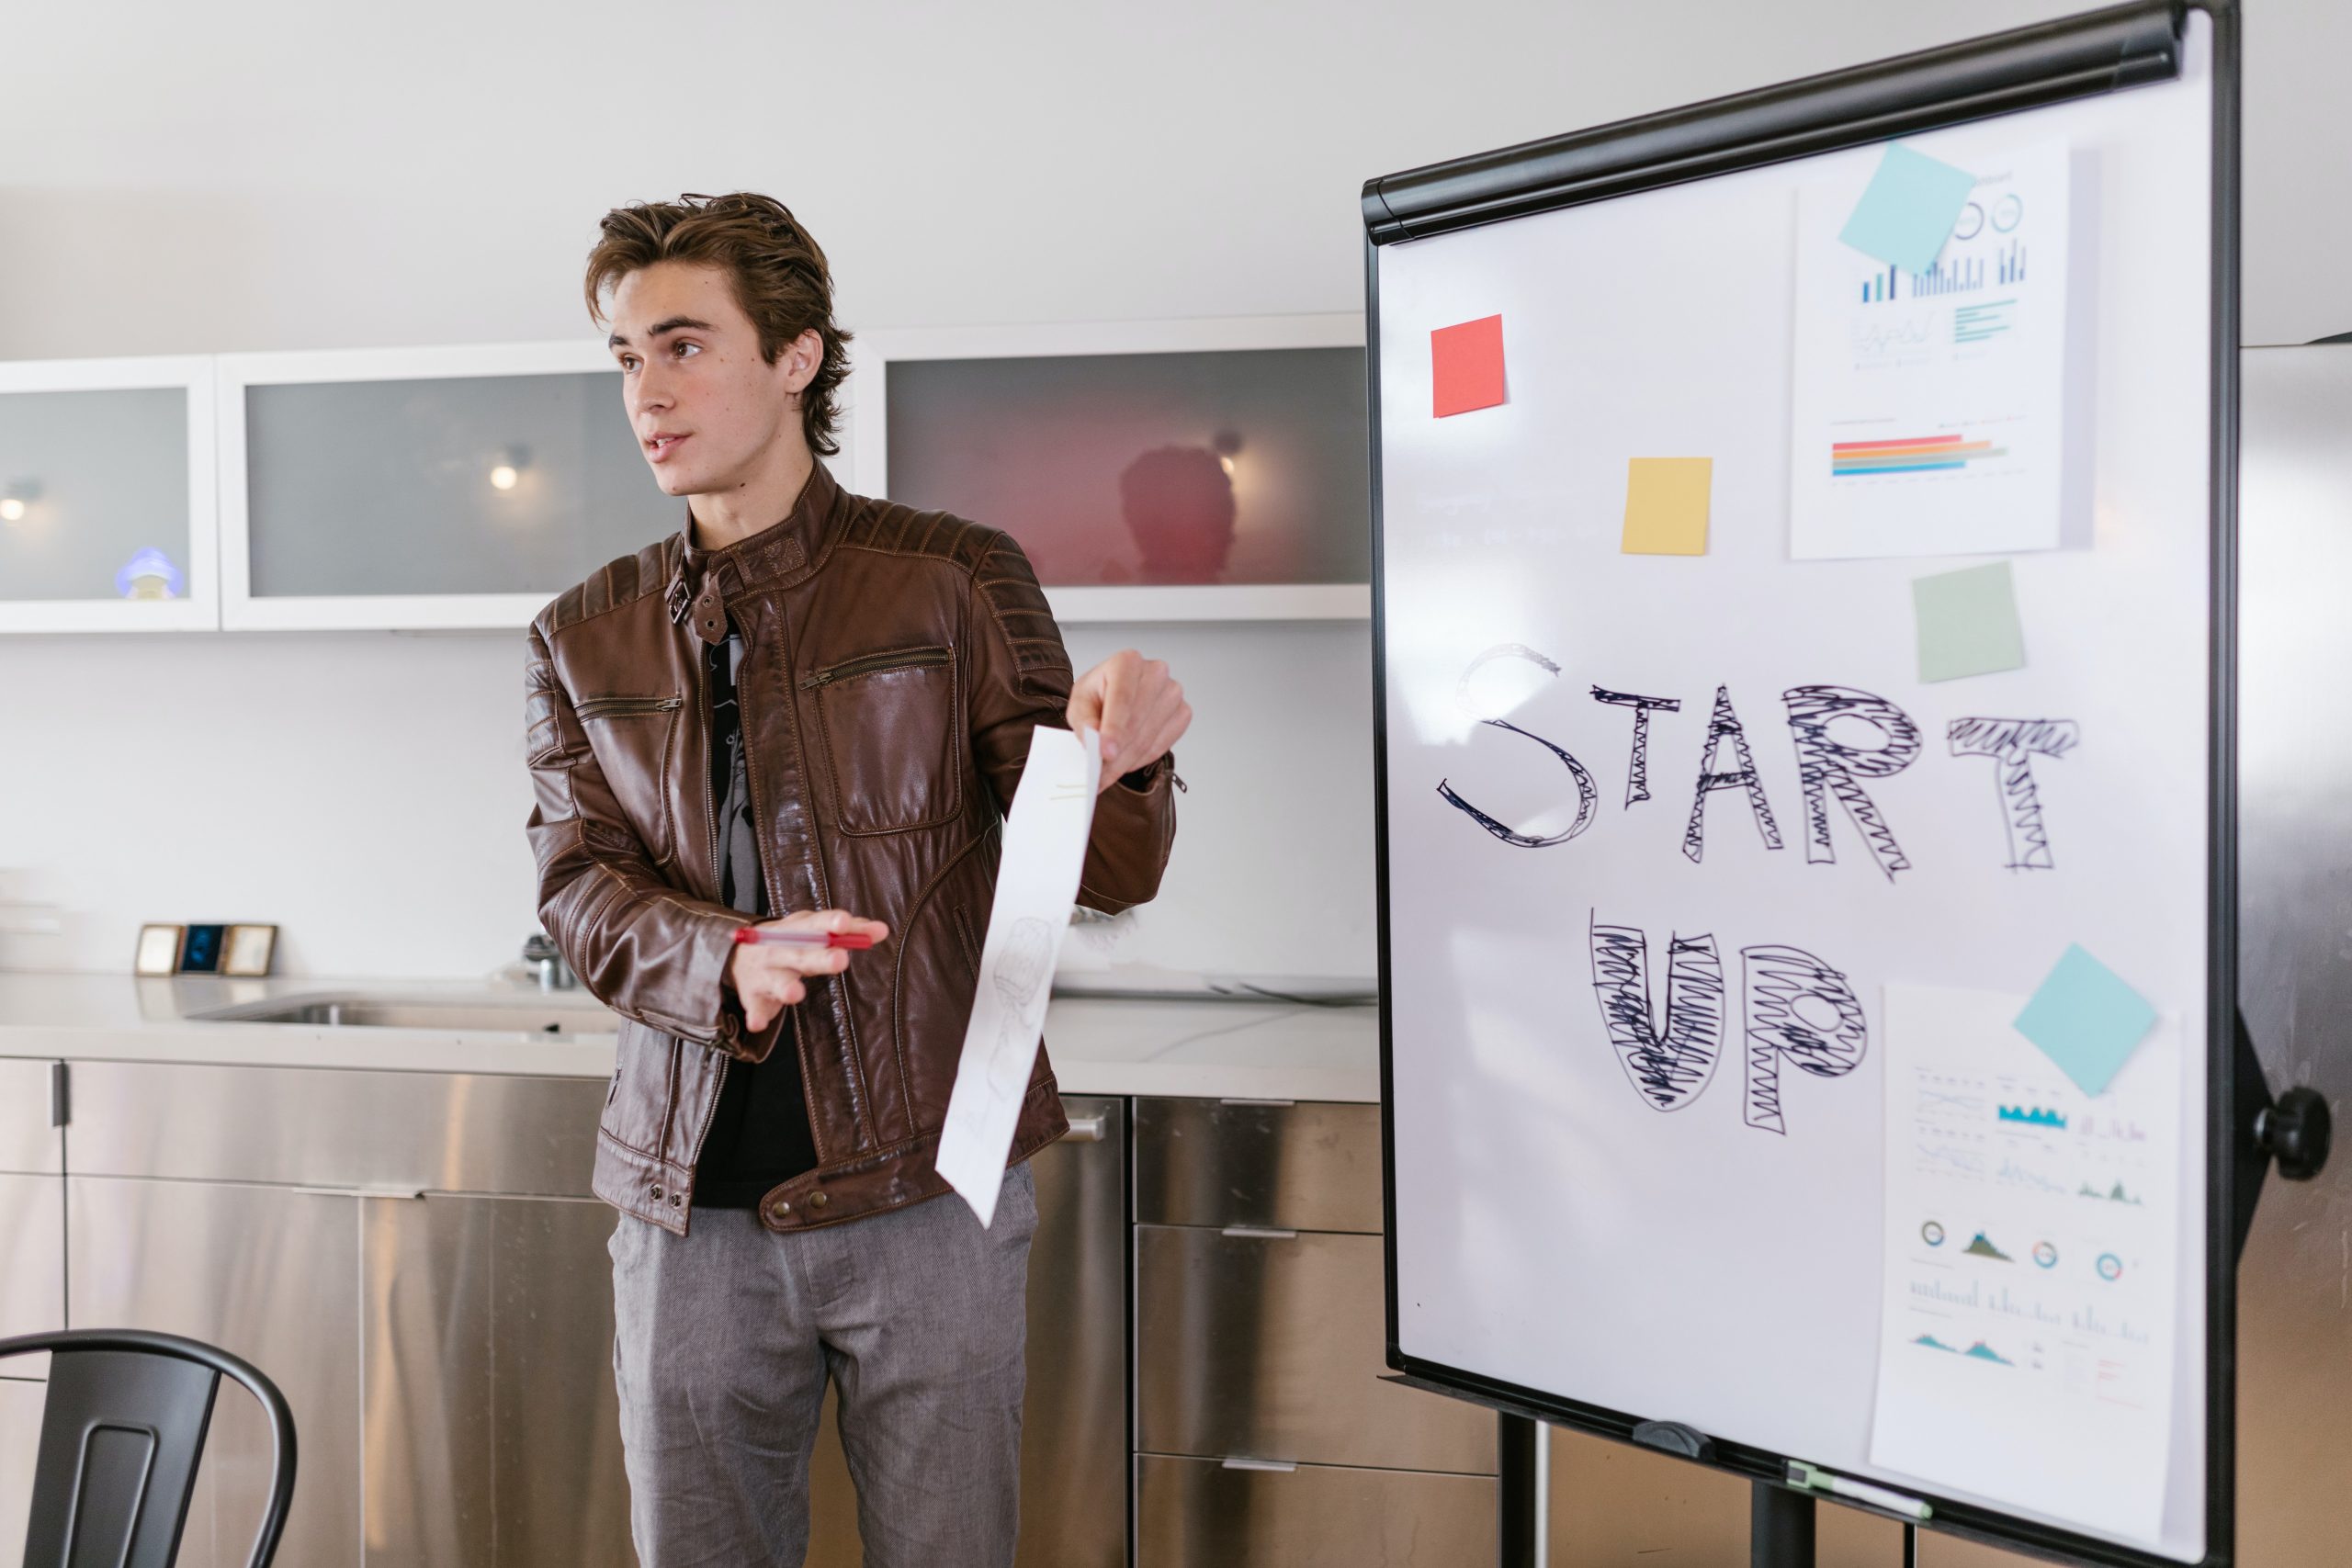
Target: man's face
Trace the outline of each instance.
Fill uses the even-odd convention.
[[[720,266],[670,261],[630,273],[616,286],[610,307],[611,349],[623,373],[624,400],[635,434],[662,491],[673,496],[730,491],[744,487],[773,455],[775,442],[803,442],[797,396],[815,373],[822,344],[816,332],[804,333],[769,366],[761,357],[756,329],[736,302],[728,274]]]

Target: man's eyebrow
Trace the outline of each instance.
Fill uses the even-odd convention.
[[[684,330],[713,331],[711,324],[702,320],[685,316],[673,316],[653,325],[648,332],[648,339],[656,339],[670,332]],[[616,333],[608,337],[608,349],[627,346],[630,340]]]

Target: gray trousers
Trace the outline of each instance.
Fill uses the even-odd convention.
[[[828,1376],[837,1388],[840,1434],[854,1486],[866,1568],[1008,1568],[1014,1556],[1024,1372],[1026,1268],[1037,1218],[1033,1175],[1026,1162],[1008,1171],[990,1229],[954,1193],[835,1226],[783,1235],[765,1230],[750,1211],[696,1211],[685,1238],[625,1215],[613,1235],[616,1378],[634,1540],[641,1568],[802,1568],[809,1531],[809,1464]]]

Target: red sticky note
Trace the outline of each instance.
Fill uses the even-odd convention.
[[[1433,369],[1433,416],[1440,418],[1501,404],[1506,400],[1502,318],[1498,314],[1432,331],[1430,335]]]

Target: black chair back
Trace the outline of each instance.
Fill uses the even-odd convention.
[[[130,1330],[87,1330],[0,1338],[0,1359],[46,1350],[51,1357],[24,1557],[25,1568],[172,1568],[179,1546],[219,1382],[224,1374],[244,1385],[261,1404],[271,1426],[274,1454],[270,1492],[248,1568],[266,1568],[274,1558],[291,1498],[296,1465],[295,1430],[287,1404],[274,1383],[251,1365],[209,1345],[174,1336]]]

